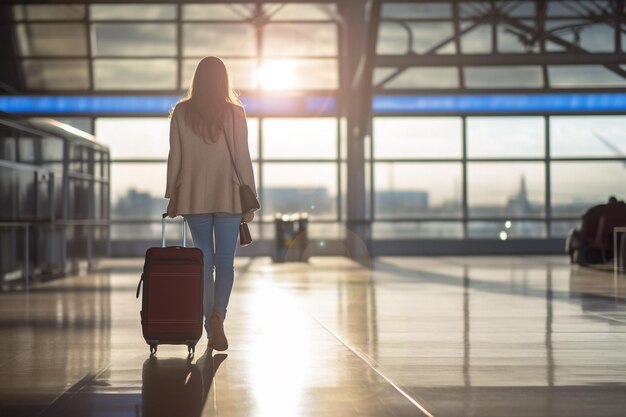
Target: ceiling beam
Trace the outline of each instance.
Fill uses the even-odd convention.
[[[21,90],[23,86],[21,75],[18,67],[19,63],[17,56],[16,43],[12,26],[8,25],[0,25],[0,43],[3,47],[0,62],[0,94],[14,94]],[[11,11],[9,7],[5,6],[0,6],[0,20],[9,17]]]
[[[13,1],[9,0],[7,3],[10,5],[28,5],[45,4],[49,5],[84,4],[139,4],[143,3],[148,4],[209,4],[213,3],[220,4],[245,3],[247,4],[256,3],[270,3],[274,4],[279,3],[305,3],[309,4],[313,2],[318,4],[323,3],[335,4],[338,0],[270,0],[266,1],[254,0],[202,0],[201,2],[197,0],[152,0],[141,2],[142,1],[124,0],[64,0],[60,3],[59,0],[27,0]]]
[[[397,67],[436,66],[500,66],[523,65],[626,65],[626,54],[607,54],[575,53],[567,52],[565,53],[543,53],[492,54],[442,55],[431,54],[427,55],[410,54],[406,55],[378,55],[375,59],[375,67]]]
[[[543,38],[563,47],[571,54],[578,54],[582,61],[587,55],[595,55],[573,43],[550,33],[545,33]],[[521,31],[531,34],[535,34],[536,30],[532,27],[527,25],[516,19],[502,16],[502,20],[511,26]],[[622,69],[619,64],[609,62],[601,64],[607,68],[607,69],[624,78],[626,78],[626,70]],[[560,54],[554,54],[558,56]]]

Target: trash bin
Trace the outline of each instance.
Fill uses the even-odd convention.
[[[308,242],[308,214],[304,213],[286,214],[276,213],[275,218],[275,245],[274,262],[308,262],[308,256],[306,249]]]

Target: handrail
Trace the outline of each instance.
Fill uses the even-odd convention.
[[[621,253],[623,250],[622,245],[624,240],[623,235],[621,241],[618,238],[619,234],[626,234],[626,227],[613,227],[613,247],[614,269],[614,274],[622,273],[625,269],[625,265],[623,263],[624,260],[621,257]],[[618,251],[618,246],[619,248],[619,254]]]
[[[29,226],[32,224],[36,224],[36,222],[0,222],[0,227],[20,227]]]
[[[55,225],[70,226],[106,226],[112,224],[111,220],[101,219],[79,219],[77,220],[58,220],[54,223]]]
[[[0,222],[0,228],[9,227],[24,227],[24,280],[25,290],[28,291],[29,287],[30,269],[29,238],[29,229],[32,223],[26,222]]]
[[[30,282],[30,256],[29,229],[33,226],[38,226],[44,224],[48,224],[54,226],[74,227],[75,226],[106,226],[111,224],[111,221],[107,219],[83,219],[79,220],[61,220],[52,222],[50,221],[32,221],[26,222],[22,221],[8,222],[4,221],[0,223],[0,228],[7,228],[11,227],[20,228],[24,227],[24,280],[25,290],[28,291]],[[88,244],[87,262],[91,266],[92,258],[92,239],[89,239]]]
[[[80,225],[87,226],[103,226],[110,225],[113,221],[106,219],[89,219],[67,220],[57,220],[53,222],[48,219],[40,219],[42,220],[20,221],[8,221],[10,222],[4,221],[5,222],[0,221],[0,227],[9,227],[13,226],[18,227],[22,227],[26,225],[41,225],[43,224],[55,226],[59,225],[62,226],[82,226]]]

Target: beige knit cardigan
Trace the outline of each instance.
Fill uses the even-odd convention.
[[[171,116],[170,127],[170,148],[167,167],[167,181],[165,197],[175,201],[177,214],[220,213],[242,213],[239,195],[239,182],[225,142],[228,141],[238,171],[244,184],[250,186],[256,195],[255,180],[248,145],[248,133],[245,113],[242,107],[233,105],[233,111],[228,111],[224,123],[225,133],[220,133],[215,144],[210,140],[206,141],[194,133],[184,116],[185,106],[178,105]]]

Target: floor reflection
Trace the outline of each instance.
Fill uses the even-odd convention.
[[[623,326],[626,322],[626,277],[617,275],[604,271],[597,271],[587,268],[573,268],[570,277],[571,300],[580,303],[581,308],[587,318],[607,323],[611,325],[618,325]]]
[[[548,266],[546,270],[546,307],[545,330],[546,367],[547,386],[554,387],[555,375],[554,377],[555,363],[554,356],[553,333],[554,312],[553,301],[553,274],[552,267]]]
[[[212,350],[208,350],[193,364],[193,358],[174,358],[160,359],[156,356],[149,357],[143,364],[142,379],[142,417],[148,417],[168,416],[195,417],[200,416],[207,399],[214,376],[221,363],[227,358],[226,354],[211,355]]]
[[[138,358],[131,359],[111,364],[110,368],[97,375],[87,377],[68,390],[39,416],[43,417],[65,417],[70,416],[93,417],[123,416],[136,417],[198,417],[202,415],[217,369],[226,358],[227,354],[218,354],[212,357],[212,350],[206,350],[200,358],[160,358],[154,355],[144,360],[140,373]],[[141,382],[136,380],[141,374]]]
[[[111,339],[112,292],[108,274],[93,274],[86,285],[80,278],[72,277],[34,286],[27,292],[12,292],[0,293],[0,368],[0,417],[36,416],[47,410],[52,403],[77,381],[110,363]]]
[[[626,323],[626,278],[574,267],[557,259],[521,258],[385,259],[377,260],[373,279],[356,280],[354,274],[336,283],[336,314],[320,308],[328,297],[326,293],[296,292],[309,303],[311,313],[330,325],[334,333],[360,352],[367,354],[384,374],[420,401],[433,415],[482,415],[487,416],[518,415],[512,410],[523,410],[524,415],[577,416],[588,415],[575,404],[582,401],[604,409],[607,415],[624,415],[615,412],[626,404],[621,397],[626,390],[623,380],[626,370],[618,358],[625,342],[623,328]],[[321,282],[321,275],[309,277],[311,282]],[[595,325],[601,321],[612,326]]]
[[[344,259],[313,258],[309,263],[273,264],[269,258],[241,263],[226,326],[231,346],[227,355],[199,349],[196,357],[187,360],[184,347],[163,345],[155,357],[149,357],[143,340],[134,293],[138,273],[112,272],[110,276],[84,276],[51,283],[25,294],[0,294],[0,339],[8,342],[0,346],[0,417],[100,416],[253,417],[357,416],[363,417],[428,415],[419,410],[416,403],[435,416],[513,417],[534,415],[556,417],[625,416],[626,402],[626,277],[571,266],[566,257],[475,257],[467,258],[390,258],[378,260],[370,271]],[[136,270],[140,272],[143,260],[136,260]]]

